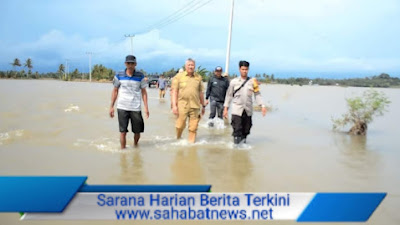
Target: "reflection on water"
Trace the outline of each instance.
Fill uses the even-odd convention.
[[[376,154],[373,150],[368,148],[367,140],[367,136],[360,136],[350,135],[342,133],[338,133],[334,135],[334,137],[336,146],[340,151],[343,156],[343,163],[350,168],[371,167],[376,166],[379,162],[379,154]]]
[[[253,165],[249,157],[249,153],[248,151],[244,151],[236,150],[237,151],[232,151],[230,161],[231,178],[233,181],[234,186],[233,187],[233,191],[244,192],[249,189],[245,188],[252,182],[249,182],[251,178],[251,174],[253,169]]]
[[[172,184],[202,184],[206,183],[203,167],[199,160],[198,153],[196,147],[192,146],[184,150],[178,150],[175,155],[175,157],[171,165],[172,179]]]
[[[363,136],[349,135],[346,133],[341,133],[339,132],[334,134],[334,136],[337,142],[336,145],[342,149],[342,150],[346,151],[350,150],[352,152],[356,152],[360,153],[368,151],[367,146],[367,136]]]
[[[392,101],[389,112],[372,123],[366,137],[350,136],[346,134],[331,132],[331,117],[341,115],[346,109],[345,97],[350,97],[350,93],[360,94],[365,89],[333,87],[262,85],[261,90],[265,100],[280,110],[271,110],[264,119],[257,111],[253,117],[253,127],[247,144],[234,147],[229,123],[218,121],[217,127],[209,128],[207,124],[208,108],[199,125],[197,144],[187,143],[187,128],[181,140],[175,140],[174,116],[171,112],[168,91],[165,100],[159,101],[157,89],[148,89],[150,118],[145,120],[145,131],[137,148],[132,147],[132,134],[128,134],[129,146],[126,150],[119,150],[118,119],[107,116],[112,84],[62,82],[58,81],[26,81],[0,80],[0,96],[14,96],[10,98],[0,98],[0,174],[5,175],[88,175],[90,184],[211,184],[213,192],[280,191],[381,191],[390,193],[372,218],[372,224],[399,224],[400,216],[394,209],[400,207],[400,167],[399,135],[398,116],[400,112],[400,89],[382,89]],[[15,224],[20,223],[13,218],[5,224]],[[4,215],[0,215],[0,225],[3,221]],[[59,221],[50,224],[65,224]]]
[[[380,172],[383,168],[380,155],[372,149],[368,148],[367,136],[360,136],[350,135],[343,133],[338,133],[334,135],[335,140],[335,144],[339,150],[342,155],[341,156],[338,161],[344,166],[348,169],[348,173],[356,180],[364,180],[380,182],[378,181],[380,180],[375,178]]]
[[[171,166],[172,180],[172,184],[212,184],[222,190],[233,192],[241,192],[248,190],[249,185],[251,185],[251,177],[253,168],[253,164],[249,156],[249,151],[245,150],[217,148],[213,149],[209,148],[205,150],[199,150],[197,146],[190,146],[184,149],[180,149],[176,151],[174,160]]]
[[[121,173],[120,175],[121,179],[121,183],[128,184],[142,184],[147,183],[147,180],[145,176],[142,156],[140,151],[134,150],[135,151],[120,154],[120,161]]]

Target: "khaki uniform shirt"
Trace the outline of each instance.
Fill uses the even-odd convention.
[[[177,74],[173,79],[172,84],[172,89],[177,90],[178,92],[178,108],[193,108],[197,109],[201,108],[200,99],[200,92],[204,92],[204,89],[202,81],[202,77],[195,72],[193,76],[189,76],[186,71]]]
[[[252,116],[253,108],[253,94],[258,105],[264,105],[263,100],[260,93],[258,84],[256,79],[250,78],[244,86],[233,96],[234,91],[238,89],[246,80],[243,80],[240,76],[232,80],[227,91],[225,100],[224,107],[229,107],[232,100],[232,106],[231,111],[232,115],[242,116],[244,109],[248,116]]]

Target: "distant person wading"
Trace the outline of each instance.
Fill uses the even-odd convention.
[[[165,78],[164,79],[164,75],[161,75],[157,82],[157,86],[159,90],[159,99],[164,99],[167,87],[167,82]]]
[[[129,120],[131,123],[131,127],[134,134],[134,146],[138,144],[140,137],[140,133],[144,132],[144,124],[141,111],[141,102],[143,98],[145,117],[149,118],[148,101],[146,88],[147,84],[142,73],[135,70],[137,64],[135,56],[129,54],[126,58],[125,62],[126,70],[116,74],[113,81],[114,86],[111,97],[111,104],[109,114],[112,119],[114,116],[114,104],[118,97],[117,106],[121,149],[126,148],[126,134],[128,131]]]

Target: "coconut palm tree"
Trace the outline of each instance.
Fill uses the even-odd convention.
[[[64,74],[65,70],[65,66],[62,64],[60,64],[57,72],[60,74],[60,79],[62,79],[62,75]]]
[[[24,66],[25,67],[29,68],[28,69],[28,74],[30,75],[31,74],[31,70],[33,67],[31,58],[28,58],[25,63]]]
[[[15,67],[17,67],[21,66],[20,60],[17,58],[16,57],[12,63],[9,63],[13,66],[13,70],[15,70]]]
[[[197,73],[202,76],[203,81],[207,80],[206,79],[206,76],[208,71],[204,68],[201,68],[201,66],[199,66],[196,71],[196,73]]]
[[[71,80],[77,79],[79,75],[79,73],[80,73],[78,69],[77,68],[72,72],[71,76]]]

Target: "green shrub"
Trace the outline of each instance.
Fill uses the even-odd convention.
[[[333,124],[333,129],[336,130],[345,126],[348,124],[352,125],[351,130],[350,128],[349,133],[359,135],[366,135],[369,122],[370,124],[376,116],[382,116],[386,110],[390,102],[383,92],[379,92],[375,90],[370,89],[365,91],[362,96],[351,98],[346,99],[349,110],[347,113],[343,114],[341,119],[336,119],[332,118]]]

